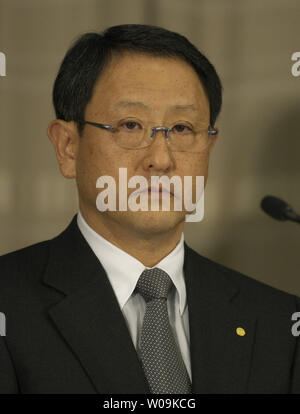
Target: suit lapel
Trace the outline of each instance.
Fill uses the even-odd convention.
[[[66,230],[50,242],[50,250],[48,266],[44,278],[44,283],[64,293],[66,297],[50,309],[49,314],[58,329],[79,360],[99,393],[150,393],[125,321],[110,283],[103,268],[78,229],[75,216]]]
[[[242,308],[235,304],[239,294],[237,287],[229,279],[224,272],[219,270],[221,267],[203,258],[185,245],[185,274],[189,314],[190,336],[190,347],[192,371],[193,393],[245,393],[247,389],[247,382],[250,366],[255,327],[255,318]],[[245,336],[240,336],[235,330],[240,327],[245,331]],[[244,333],[240,329],[238,333]]]

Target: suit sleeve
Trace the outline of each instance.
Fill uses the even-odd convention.
[[[297,337],[296,338],[296,350],[295,350],[293,367],[292,376],[292,382],[291,393],[294,394],[300,394],[300,336],[299,336]],[[300,312],[300,299],[296,297],[297,303],[297,312]]]
[[[0,394],[14,394],[19,393],[17,380],[15,371],[5,340],[3,336],[0,336]]]

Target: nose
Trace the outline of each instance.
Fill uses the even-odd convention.
[[[153,171],[162,172],[168,171],[173,168],[175,164],[172,152],[170,151],[168,141],[168,127],[153,127],[151,136],[152,142],[147,148],[145,157],[143,161],[144,169],[148,170],[149,168]]]

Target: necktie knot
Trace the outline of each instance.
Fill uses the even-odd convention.
[[[167,299],[168,293],[172,286],[172,281],[167,273],[161,269],[157,268],[153,268],[151,269],[147,269],[143,271],[137,283],[136,287],[136,291],[142,295],[146,302],[151,301],[149,300],[163,298]]]

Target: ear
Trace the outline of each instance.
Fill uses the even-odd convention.
[[[74,121],[68,122],[62,120],[56,119],[50,123],[47,129],[47,134],[49,138],[52,143],[55,150],[61,174],[66,178],[76,178],[76,156],[79,144],[79,139],[80,139],[75,122]]]

